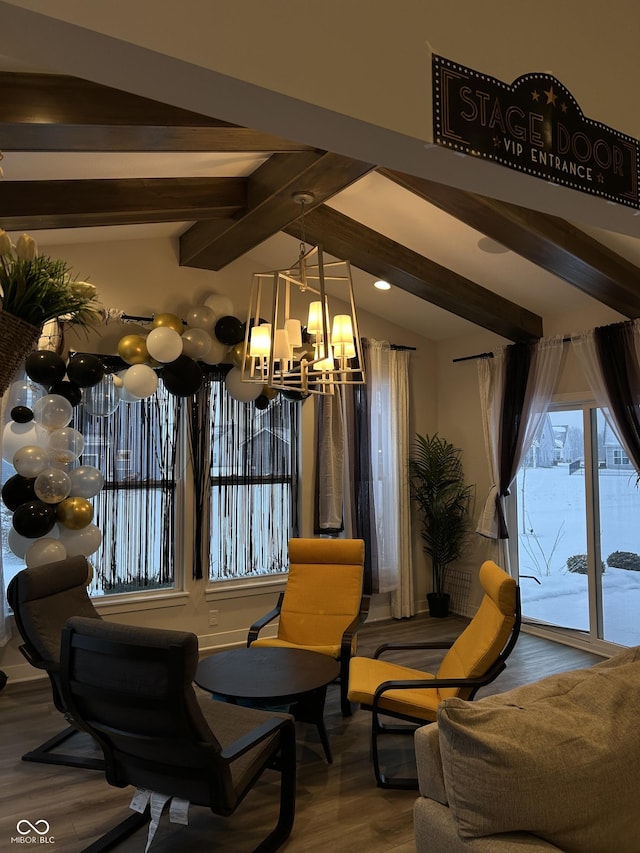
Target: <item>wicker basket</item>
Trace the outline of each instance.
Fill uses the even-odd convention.
[[[41,328],[34,326],[11,314],[0,309],[0,396],[2,396],[11,383],[18,369],[26,357],[36,346],[41,333]]]

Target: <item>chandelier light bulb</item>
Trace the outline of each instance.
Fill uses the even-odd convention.
[[[249,353],[251,357],[269,357],[271,347],[270,330],[270,324],[263,324],[259,326],[255,326],[251,329],[250,340],[250,348]]]
[[[353,329],[350,315],[335,315],[333,322],[331,340],[332,345],[344,345],[353,343]]]

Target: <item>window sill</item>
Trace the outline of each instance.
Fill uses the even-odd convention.
[[[209,602],[230,599],[242,598],[280,592],[284,590],[288,578],[288,574],[277,577],[255,578],[240,580],[218,581],[206,588],[205,593],[205,600]]]
[[[92,602],[98,611],[109,615],[114,614],[160,609],[171,607],[185,606],[189,599],[189,593],[182,591],[171,591],[155,595],[130,593],[125,597],[112,598],[100,597],[92,597]]]

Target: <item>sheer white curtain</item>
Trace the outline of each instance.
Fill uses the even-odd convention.
[[[497,550],[496,561],[509,571],[508,538],[502,504],[522,462],[547,411],[555,388],[564,352],[563,337],[557,336],[532,343],[526,355],[530,360],[521,370],[513,369],[519,346],[522,353],[522,345],[511,345],[498,349],[492,358],[479,359],[478,370],[484,440],[492,483],[477,528],[478,533],[495,541]],[[522,380],[522,369],[526,371],[524,388],[513,386]],[[514,408],[513,403],[518,397],[522,402]]]
[[[369,340],[367,347],[367,378],[371,417],[370,435],[372,472],[375,485],[375,526],[378,548],[378,578],[380,592],[391,592],[392,615],[397,618],[413,615],[415,611],[413,589],[410,516],[410,494],[408,472],[409,445],[408,418],[409,407],[408,374],[409,353],[404,350],[394,349],[386,342]]]

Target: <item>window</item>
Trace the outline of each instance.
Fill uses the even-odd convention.
[[[204,498],[201,509],[209,523],[200,532],[203,561],[207,566],[210,581],[257,577],[287,572],[288,565],[287,545],[289,537],[297,535],[297,512],[300,404],[279,393],[263,410],[253,403],[238,402],[226,391],[223,369],[212,369],[210,381],[199,395],[198,405],[202,407],[200,427],[194,436],[196,479],[200,465],[206,466]]]
[[[640,645],[640,626],[636,617],[640,606],[640,493],[635,472],[599,409],[584,405],[565,408],[551,407],[536,438],[536,454],[529,454],[518,475],[514,490],[517,504],[517,557],[525,618],[572,631],[596,641],[626,645]]]
[[[101,471],[105,480],[104,487],[92,501],[94,508],[94,522],[103,534],[102,546],[88,558],[94,567],[94,576],[89,590],[90,594],[96,596],[174,587],[175,581],[175,466],[178,443],[180,399],[171,396],[161,383],[153,396],[134,403],[121,402],[115,412],[107,417],[89,415],[81,406],[76,412],[77,426],[85,438],[85,451],[78,463],[92,465]]]

